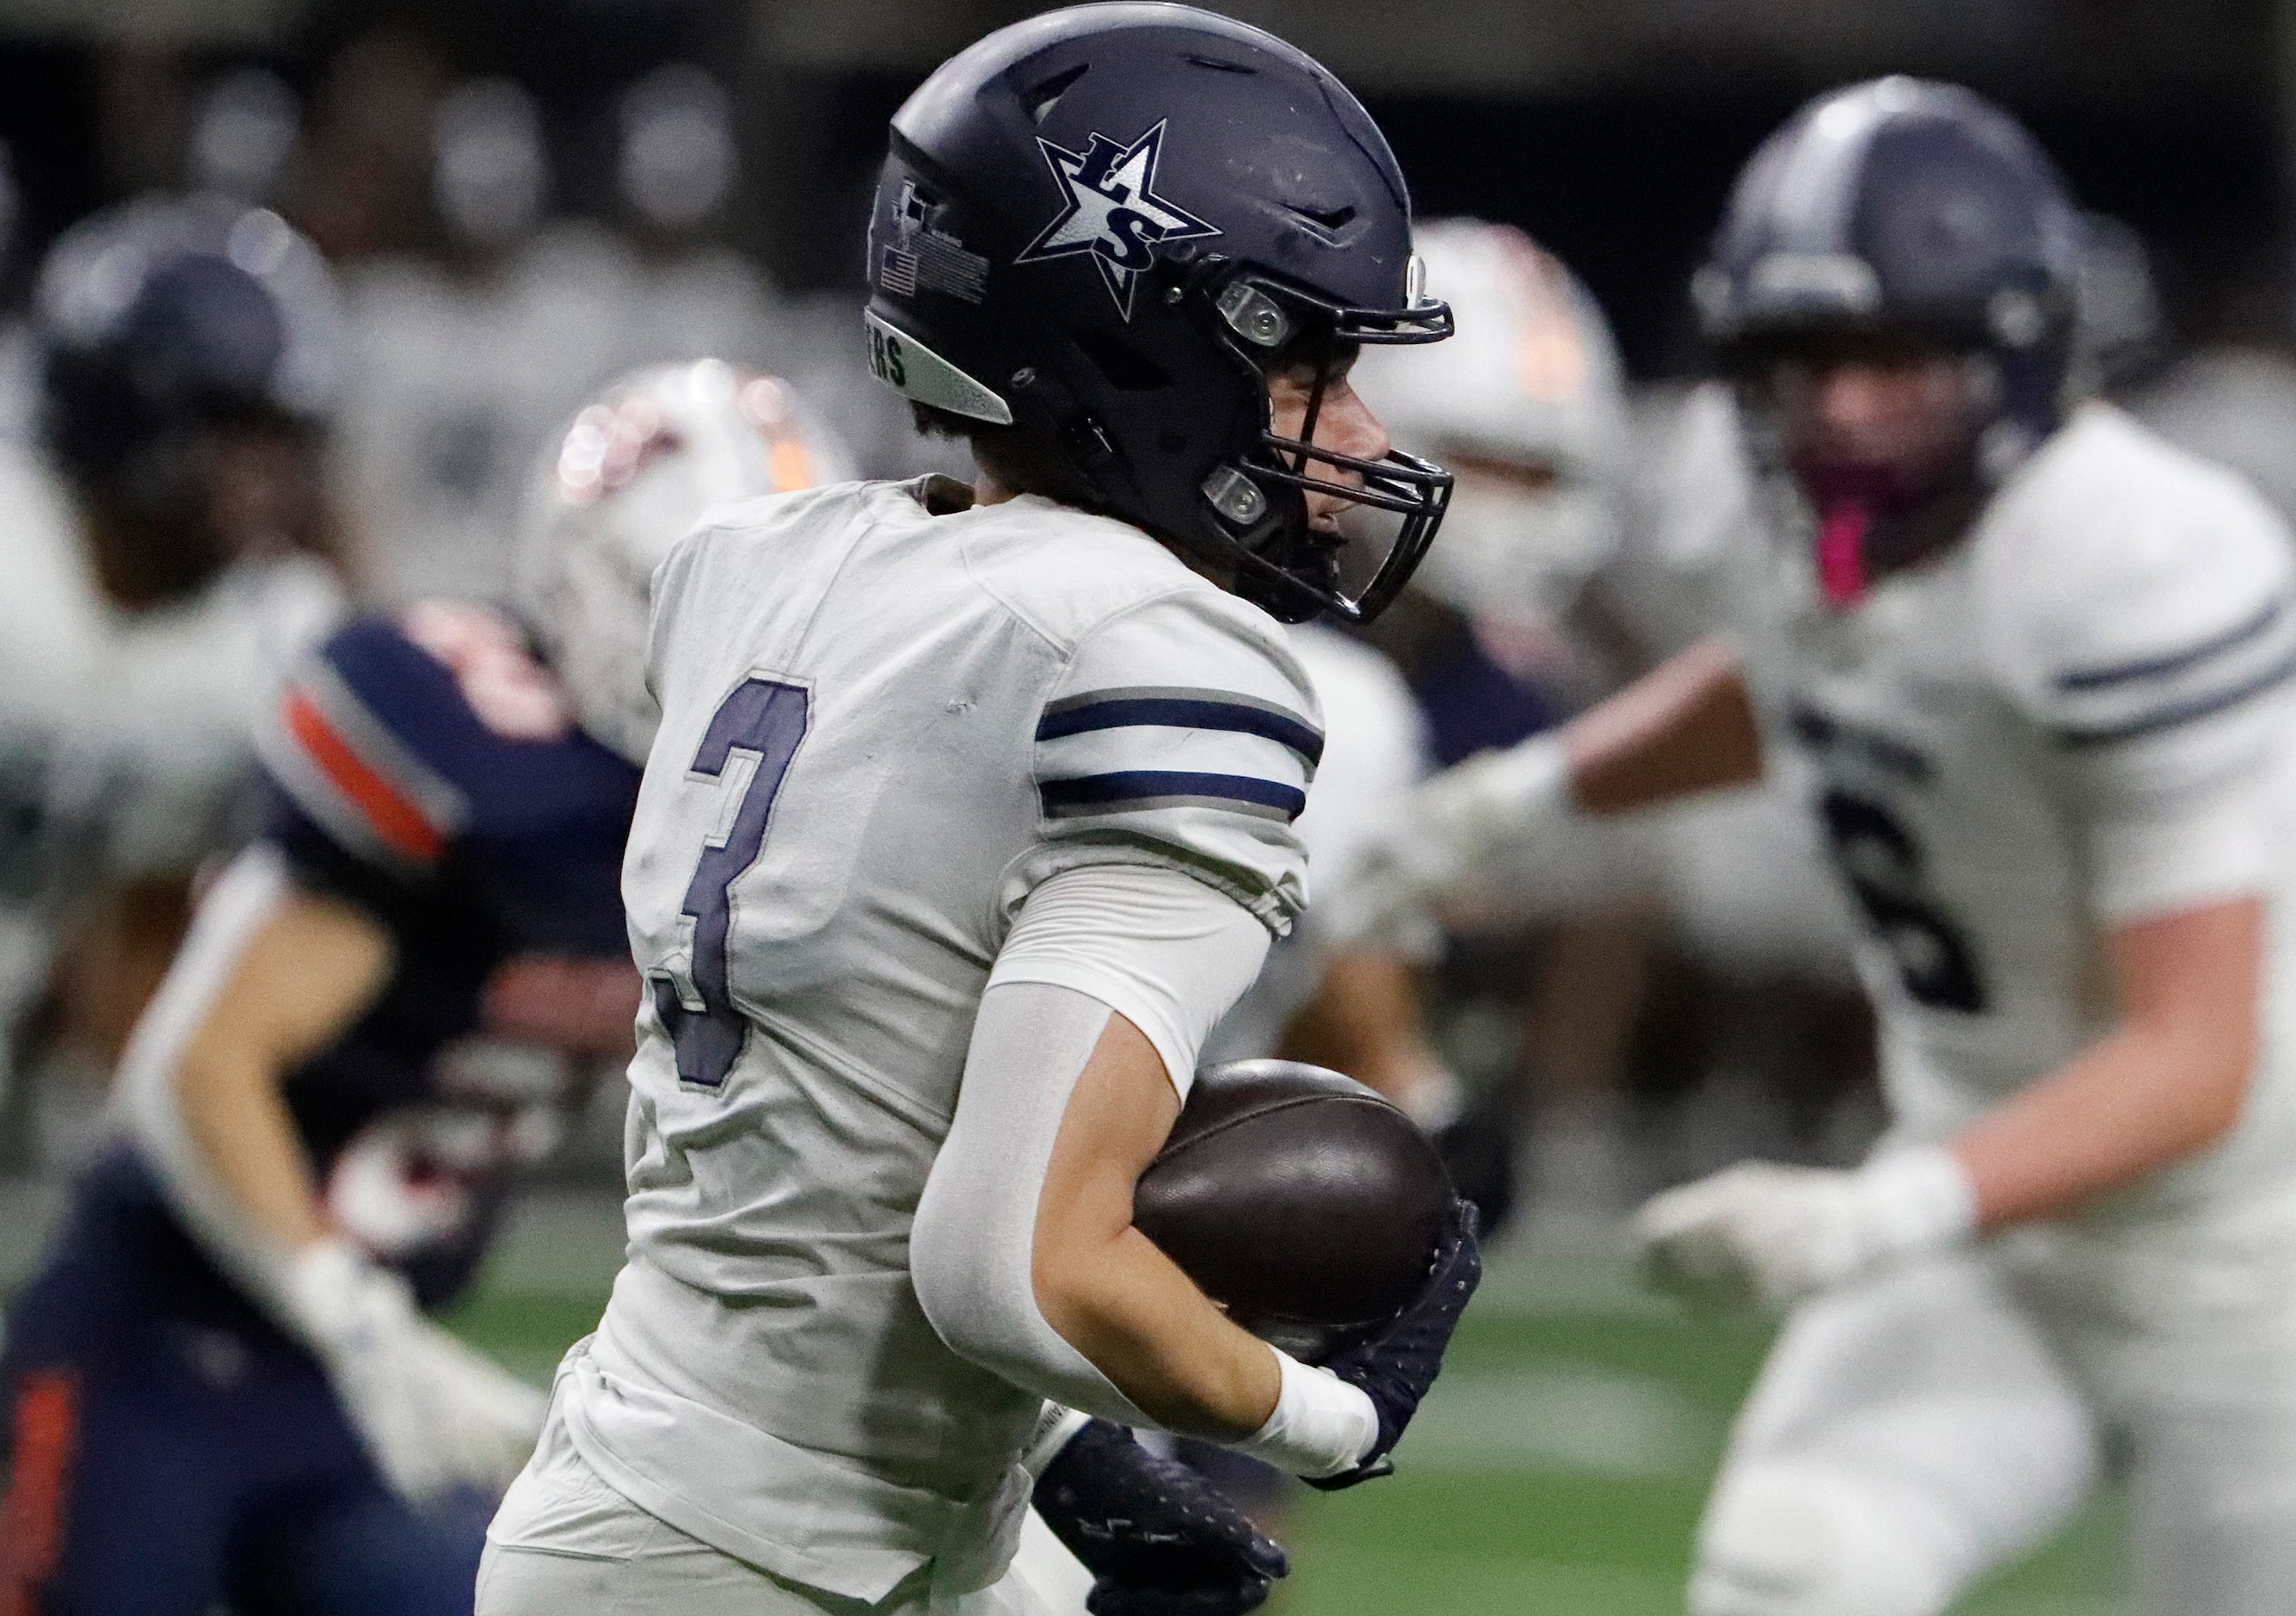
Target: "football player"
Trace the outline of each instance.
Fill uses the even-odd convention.
[[[64,999],[59,1035],[109,1062],[178,941],[193,868],[224,846],[263,706],[284,665],[333,619],[339,600],[317,463],[340,365],[340,324],[332,284],[313,250],[273,213],[215,200],[148,200],[93,216],[61,238],[41,267],[32,315],[39,434],[34,448],[0,447],[0,1093],[26,1012],[54,974]],[[58,942],[77,934],[102,967],[57,972]]]
[[[1390,449],[1345,376],[1359,343],[1435,340],[1450,324],[1412,273],[1406,190],[1384,139],[1351,94],[1299,52],[1258,29],[1177,4],[1059,10],[996,32],[939,69],[897,114],[869,238],[871,360],[880,375],[973,446],[980,481],[856,484],[728,511],[678,548],[658,576],[650,671],[663,708],[625,864],[632,940],[648,986],[632,1073],[627,1261],[597,1333],[568,1355],[541,1445],[496,1517],[478,1598],[488,1616],[670,1605],[690,1612],[1034,1612],[1037,1597],[1006,1571],[1037,1453],[1067,1440],[1035,1489],[1049,1522],[1097,1574],[1103,1611],[1242,1611],[1263,1597],[1281,1555],[1253,1535],[1186,1542],[1199,1505],[1175,1489],[1111,1499],[1070,1464],[1139,1450],[1124,1426],[1157,1425],[1217,1440],[1333,1486],[1377,1474],[1427,1389],[1478,1270],[1471,1214],[1459,1210],[1413,1304],[1313,1369],[1242,1332],[1130,1226],[1131,1186],[1177,1115],[1202,1039],[1304,905],[1304,861],[1292,827],[1321,747],[1315,701],[1278,619],[1374,616],[1405,582],[1439,520],[1446,474]],[[1350,543],[1347,512],[1391,518],[1384,535]]]
[[[1893,78],[1822,97],[1771,139],[1745,170],[1696,291],[1702,324],[1738,378],[1737,417],[1780,535],[1764,576],[1781,612],[1778,666],[1751,670],[1774,735],[1810,759],[1817,817],[1866,931],[1861,967],[1880,1013],[1892,1130],[1865,1166],[1842,1172],[1747,1164],[1658,1197],[1638,1222],[1648,1261],[1670,1284],[1794,1306],[1736,1431],[1700,1533],[1690,1606],[1702,1616],[1929,1615],[2062,1522],[2113,1454],[2133,1480],[2139,1563],[2152,1608],[2219,1615],[2278,1609],[2296,1579],[2296,1097],[2289,1067],[2287,679],[2296,662],[2288,535],[2246,486],[2166,445],[2109,406],[2067,398],[2079,221],[2046,155],[2008,116],[1961,88]],[[1541,822],[1622,810],[1757,772],[1760,741],[1747,679],[1723,650],[1699,647],[1564,732],[1423,787],[1416,845],[1399,838],[1382,856],[1398,893],[1438,890],[1502,841],[1537,838]]]
[[[45,1266],[12,1308],[1,1373],[14,1418],[0,1547],[0,1609],[201,1616],[217,1606],[313,1612],[468,1612],[487,1510],[530,1449],[543,1399],[423,1317],[464,1288],[496,1226],[509,1172],[548,1151],[578,1092],[572,1060],[627,1051],[639,986],[627,955],[617,872],[654,710],[642,675],[652,566],[708,505],[843,475],[841,456],[779,382],[709,361],[640,373],[578,415],[530,502],[522,593],[534,630],[488,608],[437,602],[346,625],[289,680],[263,745],[274,807],[268,831],[218,879],[124,1062],[118,1095],[123,1134],[87,1170]]]
[[[616,188],[623,211],[625,245],[609,271],[619,278],[621,337],[635,356],[656,360],[696,352],[782,358],[783,314],[773,288],[751,261],[717,240],[712,230],[741,181],[732,97],[712,77],[689,63],[669,63],[644,76],[621,94],[617,110]],[[839,332],[849,339],[849,320],[839,322]]]
[[[516,560],[512,537],[529,467],[568,414],[621,370],[643,361],[698,357],[709,349],[636,354],[626,344],[627,306],[598,275],[595,258],[542,228],[553,177],[540,113],[529,94],[504,79],[463,83],[439,101],[432,130],[430,199],[447,250],[436,258],[378,254],[347,269],[350,357],[339,444],[343,482],[370,537],[369,570],[376,592],[395,604],[436,594],[496,598],[508,594]]]

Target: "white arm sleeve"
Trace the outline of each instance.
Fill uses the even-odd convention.
[[[1152,1423],[1103,1373],[1049,1325],[1037,1306],[1031,1270],[1038,1207],[1058,1129],[1070,1094],[1114,1010],[1150,1038],[1183,1098],[1203,1035],[1250,982],[1268,946],[1266,928],[1236,901],[1169,867],[1091,865],[1054,876],[1030,895],[992,970],[972,1036],[955,1114],[922,1196],[911,1232],[910,1270],[920,1304],[937,1333],[957,1353],[1053,1401],[1130,1424]]]

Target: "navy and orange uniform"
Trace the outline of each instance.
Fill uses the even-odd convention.
[[[295,886],[367,915],[390,939],[387,980],[349,1028],[288,1076],[282,1091],[336,1228],[406,1275],[429,1306],[464,1289],[495,1228],[507,1183],[562,1134],[581,1064],[536,1039],[562,1021],[572,1045],[635,1013],[638,980],[628,961],[618,877],[640,770],[572,726],[562,692],[508,620],[475,607],[433,604],[340,629],[288,684],[261,753],[270,808],[263,843],[243,857],[277,859]],[[365,1456],[315,1360],[273,1324],[193,1241],[132,1144],[117,1143],[94,1161],[41,1271],[12,1307],[4,1358],[13,1456],[0,1522],[0,1613],[124,1612],[201,1616],[214,1606],[366,1613],[467,1610],[484,1518],[478,1506],[417,1516],[390,1494]],[[199,931],[176,970],[201,972]]]

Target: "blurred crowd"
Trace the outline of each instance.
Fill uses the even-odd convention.
[[[567,183],[568,143],[529,90],[505,78],[461,78],[411,36],[384,33],[351,42],[299,94],[280,74],[248,64],[188,79],[187,115],[144,180],[279,213],[314,242],[335,275],[346,332],[324,472],[329,496],[308,543],[343,601],[390,604],[436,595],[511,597],[521,498],[567,416],[610,379],[644,363],[712,357],[786,378],[874,478],[964,470],[961,447],[915,434],[901,400],[867,375],[852,291],[787,292],[726,242],[743,154],[729,88],[696,65],[654,66],[615,92],[583,187]],[[1849,917],[1824,874],[1789,759],[1759,788],[1636,822],[1447,913],[1444,945],[1425,951],[1432,1030],[1462,1093],[1527,1148],[1522,1178],[1535,1218],[1610,1219],[1657,1185],[1738,1158],[1850,1161],[1878,1128],[1871,1020],[1850,967]],[[1725,401],[1692,381],[1628,381],[1601,308],[1569,268],[1515,230],[1437,221],[1424,230],[1436,289],[1480,327],[1513,333],[1479,350],[1496,373],[1427,388],[1366,365],[1365,388],[1407,445],[1433,452],[1460,476],[1451,516],[1417,587],[1372,636],[1414,701],[1420,767],[1439,767],[1560,723],[1721,624],[1758,631],[1733,548],[1754,541]],[[0,745],[0,1163],[62,1165],[87,1138],[100,1083],[184,922],[189,867],[213,847],[171,820],[164,849],[59,888],[25,872],[54,866],[59,784],[53,767]],[[2237,467],[2296,520],[2296,370],[2276,307],[2191,350],[2166,330],[2144,242],[2124,224],[2094,219],[2082,291],[2083,351],[2099,385],[2174,440]],[[0,446],[25,460],[39,454],[38,386],[29,308],[0,332]],[[602,1175],[615,1155],[612,1094],[571,1170]],[[561,205],[575,193],[606,199],[578,215]],[[0,186],[0,231],[19,210]]]

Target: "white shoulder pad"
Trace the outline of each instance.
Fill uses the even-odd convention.
[[[1118,611],[1082,636],[1042,711],[1036,733],[1034,768],[1042,809],[1039,848],[1027,873],[1031,885],[1060,869],[1094,863],[1150,862],[1170,865],[1229,895],[1281,934],[1306,903],[1306,853],[1294,827],[1323,751],[1322,720],[1315,689],[1277,623],[1256,608],[1188,574],[1163,593]]]
[[[1988,512],[1978,537],[1979,587],[1990,654],[2013,701],[2062,746],[2081,751],[2140,739],[2235,710],[2296,674],[2296,543],[2261,499],[2234,476],[2175,449],[2114,410],[2093,406],[2050,443]]]

